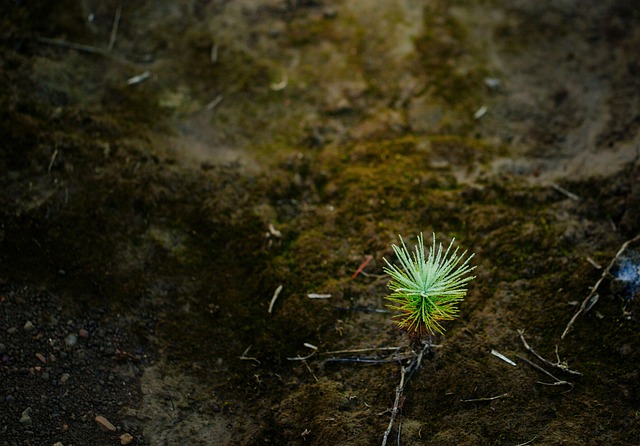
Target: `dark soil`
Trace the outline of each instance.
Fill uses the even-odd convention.
[[[263,444],[358,445],[381,444],[402,369],[413,356],[410,339],[397,329],[385,306],[388,279],[381,268],[399,234],[412,242],[420,231],[474,252],[475,275],[458,319],[449,323],[406,387],[388,445],[640,445],[639,240],[619,248],[640,234],[640,8],[634,1],[337,1],[223,0],[133,2],[70,0],[57,2],[3,2],[0,7],[0,399],[0,445],[162,445]],[[546,364],[526,349],[517,330],[541,356],[580,375]],[[565,334],[567,324],[590,294],[597,295]]]

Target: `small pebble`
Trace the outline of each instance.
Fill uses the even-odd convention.
[[[35,327],[31,321],[27,321],[24,326],[23,329],[26,331],[32,331],[36,328]]]
[[[0,343],[0,355],[4,354],[6,351],[6,345],[2,343]]]
[[[120,436],[120,444],[123,445],[127,445],[131,443],[134,439],[134,438],[131,434],[127,433],[125,433]]]
[[[113,431],[111,432],[116,431],[116,427],[106,418],[103,416],[99,415],[95,417],[95,419],[96,423],[104,430]]]
[[[62,442],[57,442],[52,445],[54,446],[64,446]]]
[[[61,384],[65,384],[69,379],[70,378],[70,374],[68,373],[63,373],[60,378],[60,382]]]
[[[46,359],[43,354],[42,354],[38,352],[38,353],[35,354],[36,357],[41,363],[46,364]]]
[[[80,329],[78,335],[85,338],[89,337],[89,335],[88,331],[84,329]]]
[[[7,329],[7,333],[12,334],[13,334],[17,332],[17,327],[11,327]]]
[[[32,424],[32,420],[30,416],[32,409],[29,407],[23,411],[19,420],[20,424],[26,425],[30,425]]]
[[[77,336],[74,334],[70,334],[65,338],[65,342],[67,346],[72,347],[76,345],[77,341]]]

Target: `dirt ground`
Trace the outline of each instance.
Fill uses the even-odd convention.
[[[185,0],[16,2],[0,3],[0,445],[381,445],[404,366],[414,357],[407,335],[398,331],[385,305],[387,279],[381,268],[399,234],[413,242],[420,231],[474,252],[475,275],[458,319],[449,323],[404,390],[387,445],[640,445],[640,5],[632,0],[539,1],[531,0]]]

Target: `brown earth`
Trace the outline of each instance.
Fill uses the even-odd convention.
[[[397,330],[384,305],[387,288],[382,266],[399,234],[414,242],[416,233],[434,233],[475,253],[476,275],[457,320],[449,323],[404,390],[388,445],[640,445],[640,332],[638,322],[638,240],[620,248],[640,233],[640,8],[634,1],[369,0],[331,1],[237,0],[68,2],[4,2],[0,8],[1,193],[0,202],[0,445],[164,445],[261,444],[359,445],[380,444],[389,421],[401,369],[413,356],[407,336]],[[589,310],[577,318],[563,339],[565,328],[602,276]],[[517,330],[540,355],[566,370],[546,364],[525,349]],[[505,354],[515,366],[490,352]]]

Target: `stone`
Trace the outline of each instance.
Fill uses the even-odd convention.
[[[131,434],[127,433],[125,433],[120,436],[120,444],[123,445],[127,445],[133,442],[134,438]]]
[[[27,426],[32,424],[32,420],[30,416],[32,411],[31,407],[29,407],[23,411],[19,420],[20,424],[24,425],[28,425]]]
[[[74,334],[69,334],[65,339],[65,344],[70,347],[72,347],[76,345],[77,341],[77,336]]]
[[[106,417],[99,415],[95,417],[96,424],[97,423],[103,430],[112,431],[112,432],[116,431],[116,428]]]
[[[23,329],[26,331],[32,331],[36,328],[35,327],[31,321],[27,321],[24,326]]]

